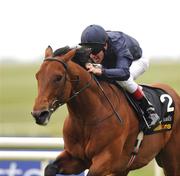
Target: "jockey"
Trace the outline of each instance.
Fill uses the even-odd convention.
[[[114,31],[105,31],[102,26],[96,25],[90,25],[84,29],[81,35],[81,41],[80,45],[85,46],[91,48],[91,52],[90,57],[95,64],[87,63],[86,66],[87,70],[92,73],[103,78],[108,79],[115,81],[123,88],[133,95],[133,98],[138,101],[139,105],[145,114],[146,119],[150,128],[153,129],[160,123],[160,118],[156,112],[154,107],[149,101],[144,94],[142,89],[134,80],[139,76],[145,72],[149,66],[149,61],[142,56],[142,50],[140,47],[138,42],[133,38],[126,34],[122,32]]]

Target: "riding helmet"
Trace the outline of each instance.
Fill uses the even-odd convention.
[[[98,25],[89,25],[89,26],[85,28],[81,35],[81,41],[80,45],[105,45],[106,42],[108,38],[107,34],[103,27],[102,27]]]

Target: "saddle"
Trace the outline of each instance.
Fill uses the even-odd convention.
[[[148,129],[144,119],[148,119],[147,118],[142,116],[144,116],[144,114],[139,105],[137,101],[135,101],[131,94],[124,90],[123,90],[126,97],[128,101],[133,108],[137,115],[138,119],[140,123],[140,131],[142,130],[146,136],[147,135],[148,135],[156,133],[163,131],[167,131],[172,129],[175,106],[175,104],[171,96],[165,91],[159,88],[152,87],[145,85],[141,85],[146,96],[153,105],[154,105],[156,112],[159,116],[161,120],[161,124],[159,125],[154,129]]]

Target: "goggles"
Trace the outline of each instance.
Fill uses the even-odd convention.
[[[96,55],[101,51],[104,50],[104,46],[100,45],[102,46],[91,47],[91,54]]]

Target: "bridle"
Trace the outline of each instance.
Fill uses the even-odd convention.
[[[80,90],[73,92],[75,91],[73,91],[71,96],[66,100],[62,102],[63,101],[60,101],[62,98],[64,91],[62,91],[60,96],[53,101],[49,109],[52,114],[56,109],[70,101],[76,97],[91,85],[92,75],[91,78]],[[79,84],[80,80],[78,76],[77,79],[73,79],[69,80],[67,78],[68,66],[67,62],[66,64],[63,60],[60,60],[56,58],[50,57],[51,58],[46,58],[45,57],[44,62],[47,61],[55,61],[63,65],[63,66],[65,70],[65,72],[63,76],[64,80],[64,84],[63,84],[64,86],[63,87],[65,88],[66,81],[75,82],[77,83],[75,84]]]

